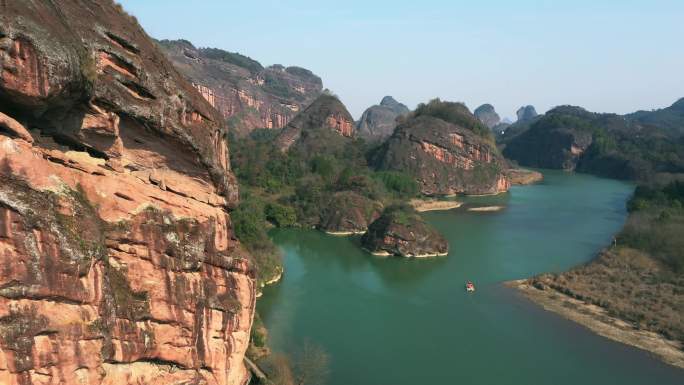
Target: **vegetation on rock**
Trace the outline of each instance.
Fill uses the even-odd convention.
[[[540,289],[549,288],[583,301],[606,309],[610,315],[629,322],[634,328],[656,332],[669,339],[684,343],[684,320],[681,316],[684,305],[684,242],[681,236],[684,232],[684,180],[680,177],[668,176],[637,188],[635,194],[628,204],[629,216],[623,230],[617,235],[614,245],[600,253],[597,259],[585,265],[560,274],[547,274],[531,279],[530,283]]]
[[[568,169],[622,179],[646,180],[658,172],[676,173],[684,172],[684,137],[679,129],[675,128],[684,126],[684,114],[679,114],[676,102],[672,107],[652,112],[641,112],[625,116],[592,113],[578,107],[566,106],[557,107],[526,125],[514,125],[499,139],[504,147],[503,152],[506,157],[516,161],[521,165],[532,167]]]

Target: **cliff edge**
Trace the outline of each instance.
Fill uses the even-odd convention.
[[[229,212],[237,203],[237,186],[229,165],[223,118],[182,78],[137,23],[112,1],[0,2],[0,276],[0,384],[244,384],[249,377],[242,360],[248,344],[255,302],[254,271],[251,260],[234,238]]]

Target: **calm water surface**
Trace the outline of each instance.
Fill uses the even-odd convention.
[[[620,229],[626,216],[624,207],[633,187],[626,183],[589,176],[546,171],[546,181],[538,185],[513,188],[510,193],[494,197],[468,198],[464,207],[455,210],[428,213],[424,216],[449,239],[451,251],[447,257],[425,260],[374,257],[360,250],[358,237],[346,238],[330,236],[315,231],[281,230],[272,233],[274,240],[283,249],[286,273],[282,282],[266,289],[257,306],[270,332],[270,342],[276,350],[291,351],[307,340],[322,346],[331,356],[330,385],[472,384],[684,384],[684,371],[663,364],[646,353],[602,338],[577,325],[539,308],[500,283],[507,280],[522,278],[549,271],[562,271],[591,259],[598,250],[611,242],[612,235]],[[486,213],[468,212],[467,207],[505,204],[504,211]],[[466,294],[463,287],[466,280],[473,280],[478,288],[475,294]]]

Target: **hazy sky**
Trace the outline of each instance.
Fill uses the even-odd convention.
[[[592,111],[621,113],[667,106],[684,95],[684,0],[606,0],[542,1],[538,0],[496,1],[417,0],[413,1],[366,0],[326,1],[319,0],[257,1],[121,0],[122,5],[137,17],[149,34],[156,38],[186,38],[197,46],[216,47],[245,54],[265,64],[297,65],[307,68],[323,78],[324,86],[337,93],[356,118],[368,107],[389,94],[411,107],[435,97],[464,102],[472,109],[485,102],[493,103],[500,115],[513,117],[520,104],[533,104],[540,113],[559,104],[580,105]]]

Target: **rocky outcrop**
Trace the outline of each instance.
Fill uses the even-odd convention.
[[[494,108],[491,104],[483,104],[474,110],[474,115],[484,124],[489,128],[492,129],[501,123],[500,116],[496,112]]]
[[[243,136],[257,128],[279,129],[285,127],[290,120],[322,93],[322,83],[320,78],[309,71],[298,67],[285,67],[278,65],[265,68],[258,62],[239,54],[212,48],[197,48],[185,40],[163,40],[158,43],[178,70],[192,81],[194,85],[207,100],[228,120],[231,131],[237,135]]]
[[[112,1],[88,2],[68,0],[57,2],[3,2],[0,9],[0,233],[0,384],[244,384],[249,377],[242,361],[249,339],[255,301],[255,274],[251,260],[233,237],[229,211],[237,203],[237,185],[230,169],[223,119],[176,71],[130,15]]]
[[[376,255],[392,255],[404,257],[428,257],[448,254],[448,243],[439,232],[427,223],[415,212],[407,208],[392,208],[387,209],[380,218],[373,222],[363,236],[361,241],[364,248]]]
[[[476,119],[462,104],[439,102],[444,104],[444,108],[450,111],[442,114],[465,123],[456,124],[427,114],[411,117],[399,126],[374,157],[373,163],[377,169],[399,171],[412,175],[419,183],[422,193],[428,195],[475,194],[493,194],[509,190],[510,184],[503,171],[506,167],[505,161],[492,143],[491,137],[484,137],[465,125],[476,124]],[[481,128],[479,132],[485,131],[484,135],[490,135],[487,128]]]
[[[527,106],[523,106],[518,109],[516,113],[517,115],[518,122],[522,122],[529,121],[533,119],[538,115],[534,106],[528,105]]]
[[[382,212],[382,204],[351,191],[342,191],[334,194],[322,212],[320,227],[323,231],[334,234],[355,234],[365,232],[370,224],[379,217]]]
[[[539,182],[543,180],[543,174],[537,171],[519,168],[514,168],[506,170],[506,175],[510,181],[511,185],[528,185],[533,184]]]
[[[579,107],[563,106],[553,109],[531,125],[529,129],[508,142],[503,152],[506,157],[515,160],[522,166],[571,170],[575,169],[582,155],[592,143],[592,127],[590,122],[597,117],[593,114]]]
[[[296,144],[307,147],[311,146],[318,147],[327,145],[329,141],[336,141],[355,137],[355,127],[353,118],[346,108],[336,96],[324,94],[316,99],[312,104],[294,118],[282,131],[276,139],[276,146],[282,151],[286,151]],[[321,154],[326,152],[316,150],[310,153]],[[320,135],[327,136],[322,141]],[[330,133],[336,134],[330,137]]]
[[[646,180],[659,173],[684,173],[684,145],[681,127],[684,120],[684,104],[681,100],[666,108],[650,111],[640,111],[626,115],[590,112],[580,107],[570,106],[559,106],[523,125],[513,125],[498,139],[505,156],[516,161],[522,166],[575,170],[612,178]]]
[[[361,137],[372,140],[383,140],[392,134],[397,124],[397,118],[410,112],[408,108],[404,104],[400,103],[390,96],[385,96],[379,105],[372,106],[365,110],[360,120],[357,125],[358,132]]]

